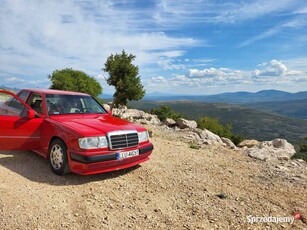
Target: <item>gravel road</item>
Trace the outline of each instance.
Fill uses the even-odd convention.
[[[293,229],[307,229],[307,183],[306,176],[296,180],[290,180],[280,174],[271,173],[268,164],[250,158],[239,152],[216,146],[208,146],[208,148],[197,150],[189,148],[189,144],[168,138],[159,133],[152,138],[155,148],[150,161],[131,169],[91,176],[68,175],[61,177],[54,175],[49,169],[45,159],[29,151],[0,151],[0,229],[143,229]],[[300,212],[301,220],[295,220],[293,224],[285,223],[248,223],[248,216],[271,216],[282,217],[293,216],[293,212]]]

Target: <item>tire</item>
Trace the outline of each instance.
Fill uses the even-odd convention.
[[[48,157],[48,162],[51,169],[55,174],[60,175],[64,175],[70,173],[70,171],[67,154],[67,148],[65,143],[60,139],[56,139],[54,140],[53,140],[49,148]]]

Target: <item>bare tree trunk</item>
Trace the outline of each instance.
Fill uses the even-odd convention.
[[[113,101],[110,106],[110,110],[112,111],[115,105],[116,99],[116,97],[114,97]]]

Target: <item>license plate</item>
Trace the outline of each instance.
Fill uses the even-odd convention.
[[[139,150],[137,149],[138,150],[134,150],[123,152],[117,153],[117,159],[122,159],[131,157],[139,155]]]

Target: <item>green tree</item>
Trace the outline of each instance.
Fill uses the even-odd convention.
[[[182,115],[177,113],[168,106],[167,105],[163,105],[159,107],[161,108],[155,108],[151,110],[151,113],[157,115],[160,120],[163,121],[167,118],[171,118],[172,119],[177,120],[177,119],[182,117]]]
[[[91,77],[82,71],[70,69],[70,68],[60,70],[56,70],[50,75],[47,77],[51,80],[52,84],[50,87],[52,89],[64,90],[69,91],[73,91],[78,92],[87,93],[95,97],[99,97],[97,96],[102,93],[102,88],[98,81],[95,78]]]
[[[134,55],[130,54],[129,55],[123,50],[121,54],[114,54],[116,55],[111,54],[107,59],[102,70],[108,73],[109,77],[107,79],[107,83],[115,87],[115,92],[113,96],[114,98],[112,105],[113,106],[123,105],[127,105],[128,100],[130,101],[135,100],[139,100],[143,98],[145,94],[144,88],[140,80],[140,76],[138,76],[138,66],[131,63],[134,61],[135,57]]]

